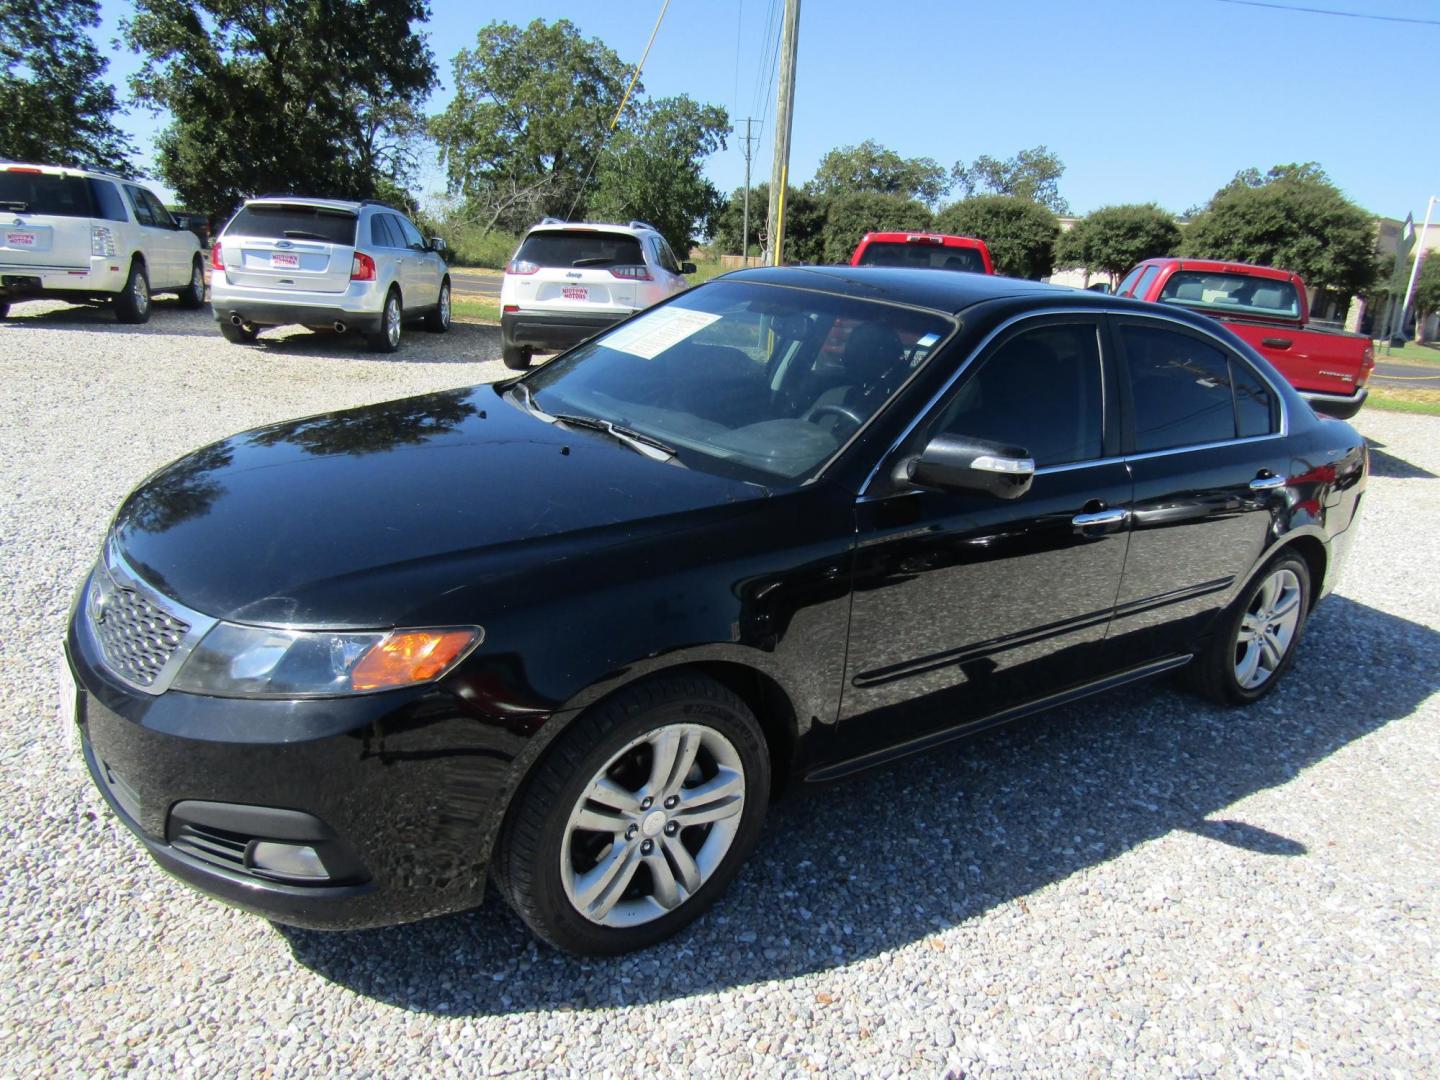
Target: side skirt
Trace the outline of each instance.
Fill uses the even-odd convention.
[[[1193,659],[1192,653],[1164,658],[1129,669],[968,722],[809,772],[803,778],[808,783],[820,783],[841,778],[940,746],[994,727],[1182,667]]]

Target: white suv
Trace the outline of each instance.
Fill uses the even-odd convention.
[[[448,331],[451,320],[451,285],[439,238],[426,239],[402,211],[377,201],[360,202],[290,196],[269,196],[248,200],[228,223],[212,248],[211,305],[223,336],[235,343],[252,342],[263,327],[294,324],[363,332],[371,349],[391,353],[400,347],[403,322],[420,319],[431,332]]]
[[[568,223],[548,217],[528,231],[506,269],[501,288],[502,357],[506,367],[519,371],[529,366],[533,351],[552,352],[571,347],[640,310],[687,288],[684,275],[696,272],[692,263],[678,263],[668,243],[653,226],[634,220],[628,224]]]
[[[50,298],[81,302],[99,299],[110,301],[120,322],[141,324],[149,318],[153,293],[178,293],[182,307],[196,309],[204,305],[205,283],[198,238],[180,225],[150,190],[109,173],[53,166],[0,162],[0,317],[7,315],[11,302]]]

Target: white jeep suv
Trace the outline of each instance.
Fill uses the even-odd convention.
[[[399,348],[403,323],[419,319],[430,332],[448,331],[451,320],[451,285],[439,238],[426,239],[402,211],[374,200],[360,202],[290,196],[268,196],[247,200],[222,231],[212,248],[211,305],[223,336],[235,343],[253,342],[261,328],[293,324],[363,333],[371,349],[390,353]]]
[[[528,231],[506,268],[501,287],[502,356],[506,367],[519,371],[529,366],[533,351],[555,352],[572,346],[641,310],[688,287],[683,275],[695,273],[693,263],[678,263],[665,238],[652,226],[636,220],[624,225],[593,223],[568,223],[548,217]]]
[[[102,299],[112,303],[119,322],[142,323],[149,318],[153,293],[174,292],[184,308],[197,309],[204,304],[205,282],[198,238],[174,219],[156,196],[145,187],[105,172],[44,165],[0,162],[0,317],[6,316],[13,301],[50,298],[80,302]]]

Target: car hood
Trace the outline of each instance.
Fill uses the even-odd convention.
[[[183,605],[218,618],[260,624],[362,627],[417,625],[465,608],[463,604],[437,605],[437,598],[483,592],[486,582],[618,545],[639,544],[696,523],[696,515],[726,517],[767,494],[757,485],[649,459],[599,434],[548,423],[505,400],[489,385],[310,417],[250,431],[196,451],[153,475],[124,502],[112,529],[112,544],[140,576]]]

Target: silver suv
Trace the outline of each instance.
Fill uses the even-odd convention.
[[[425,239],[403,212],[375,201],[357,202],[275,195],[247,201],[225,227],[212,249],[211,305],[223,336],[235,343],[253,342],[261,328],[292,324],[363,333],[373,351],[392,352],[399,348],[404,322],[422,319],[424,328],[435,333],[448,330],[451,318],[451,286],[439,238]]]

